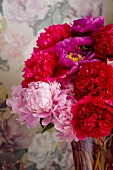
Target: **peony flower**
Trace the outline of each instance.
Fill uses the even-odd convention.
[[[103,16],[97,17],[93,17],[91,14],[90,16],[81,18],[82,19],[75,20],[73,21],[73,25],[71,26],[70,31],[74,36],[79,36],[77,35],[84,36],[89,35],[93,33],[94,32],[98,31],[104,24],[104,18]]]
[[[46,80],[51,77],[53,76],[54,72],[54,71],[56,68],[57,64],[57,60],[58,60],[54,53],[54,48],[51,49],[53,50],[45,51],[46,50],[40,51],[40,50],[35,48],[33,53],[30,59],[27,59],[25,62],[25,66],[23,70],[24,74],[23,73],[24,80],[22,81],[22,85],[23,87],[27,87],[30,82],[32,82],[40,80]]]
[[[72,116],[71,112],[71,108],[74,103],[75,105],[75,99],[73,97],[73,92],[72,94],[73,88],[70,84],[67,89],[62,90],[55,102],[56,104],[53,111],[53,117],[52,121],[54,124],[55,129],[59,131],[60,132],[58,136],[59,136],[61,140],[65,140],[69,142],[70,141],[76,140],[76,136],[74,135],[73,130],[70,124],[71,121],[73,116]]]
[[[3,13],[4,17],[8,20],[14,20],[20,22],[26,22],[31,25],[34,25],[37,21],[38,20],[43,20],[47,13],[49,9],[49,6],[48,8],[46,0],[41,1],[39,0],[33,0],[35,1],[29,0],[30,1],[24,0],[4,0],[2,4],[3,9]]]
[[[97,32],[92,35],[92,37],[94,44],[95,54],[96,52],[97,58],[103,59],[112,58],[113,58],[113,24],[109,24],[109,25],[103,27]]]
[[[78,67],[74,67],[71,69],[68,67],[58,64],[58,65],[55,71],[52,79],[50,79],[51,81],[55,80],[60,83],[62,84],[62,86],[66,87],[68,83],[69,84],[71,81],[72,80],[75,78],[76,74],[75,73],[78,69]]]
[[[90,37],[77,37],[73,38],[65,39],[65,40],[58,43],[57,42],[56,49],[58,58],[59,56],[59,61],[57,62],[62,65],[70,68],[70,74],[72,71],[73,70],[77,71],[81,65],[82,65],[92,60],[93,61],[94,56],[93,51],[91,47],[92,43],[92,41]]]
[[[97,98],[92,98],[88,97],[81,100],[79,101],[73,106],[71,111],[73,115],[73,118],[71,123],[75,132],[76,135],[78,139],[82,140],[88,137],[99,138],[105,136],[110,135],[111,131],[113,127],[113,108],[110,107],[104,103],[101,99]]]
[[[70,94],[71,91],[67,89],[66,90],[62,90],[62,92],[61,92],[56,100],[56,103],[53,114],[54,117],[59,123],[64,124],[70,124],[70,122],[72,118],[72,114],[70,112],[72,106],[75,102],[75,101],[72,94]]]
[[[74,133],[74,130],[71,124],[71,123],[70,121],[70,125],[63,124],[63,125],[56,121],[56,123],[54,120],[54,125],[55,129],[59,131],[59,134],[57,135],[59,139],[59,140],[68,142],[72,142],[74,139],[77,143],[78,139],[76,135],[76,133]]]
[[[98,61],[99,62],[88,63],[82,67],[78,73],[78,74],[75,80],[74,81],[74,89],[75,99],[78,100],[82,99],[83,98],[88,95],[91,95],[95,97],[99,97],[105,101],[108,100],[108,101],[106,102],[111,101],[113,102],[113,73],[113,67],[111,65],[107,65],[106,63]]]
[[[24,121],[28,126],[32,127],[35,127],[39,122],[40,118],[33,115],[35,112],[35,111],[31,109],[31,110],[28,109],[27,104],[27,100],[25,98],[25,94],[26,90],[24,87],[23,89],[21,85],[17,85],[19,86],[13,86],[12,89],[12,98],[7,99],[7,102],[6,102],[9,107],[12,107],[12,113],[15,113],[19,115],[19,119],[18,120],[23,123]]]
[[[13,113],[17,113],[19,116],[19,121],[22,122],[26,122],[27,125],[33,127],[35,127],[39,122],[40,118],[47,118],[43,120],[48,124],[50,123],[52,115],[52,111],[54,106],[54,102],[58,96],[60,92],[60,84],[56,82],[51,83],[41,82],[37,81],[39,82],[33,82],[28,85],[28,88],[22,88],[22,86],[13,87],[12,90],[12,98],[8,99],[7,101],[7,105],[10,107],[12,107],[12,111]]]
[[[71,36],[70,32],[69,31],[70,26],[67,24],[57,24],[59,25],[54,25],[50,26],[47,28],[45,28],[45,32],[44,33],[40,33],[40,37],[39,35],[37,42],[37,46],[42,49],[43,49],[53,46],[57,43]]]

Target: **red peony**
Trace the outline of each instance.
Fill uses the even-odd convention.
[[[27,59],[27,61],[25,61],[25,66],[23,70],[24,74],[23,73],[24,80],[22,82],[22,86],[24,87],[28,87],[28,84],[31,82],[41,80],[46,80],[48,78],[52,77],[53,73],[54,75],[54,69],[55,71],[58,61],[58,60],[55,55],[54,53],[54,49],[52,48],[53,49],[46,51],[48,50],[44,51],[46,50],[41,51],[37,49],[36,48],[30,59]]]
[[[59,25],[54,25],[50,26],[47,28],[45,28],[45,32],[44,33],[40,33],[40,37],[39,35],[37,42],[37,46],[41,49],[43,49],[53,46],[60,41],[61,41],[67,38],[71,37],[71,35],[69,31],[70,27],[68,24],[57,24]]]
[[[73,115],[73,117],[72,122],[71,122],[74,129],[76,135],[78,139],[82,140],[88,137],[98,138],[101,137],[109,135],[113,127],[113,108],[112,108],[107,105],[105,105],[103,101],[97,98],[88,98],[88,97],[84,99],[79,101],[73,106],[71,111]]]
[[[94,46],[95,52],[98,58],[103,59],[109,58],[113,58],[113,24],[108,24],[110,25],[104,26],[101,28],[100,29],[100,30],[92,35],[92,38],[94,42]]]
[[[84,65],[83,65],[74,81],[74,89],[75,99],[78,100],[82,99],[83,98],[88,95],[92,95],[94,97],[100,97],[102,99],[111,101],[109,100],[112,100],[113,102],[113,68],[112,66],[100,61],[96,61],[98,62],[88,63]]]

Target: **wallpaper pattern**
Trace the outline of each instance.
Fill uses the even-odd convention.
[[[93,12],[93,16],[103,15],[103,5],[102,0],[0,0],[0,170],[74,170],[71,149],[71,145],[63,142],[58,142],[56,136],[56,132],[54,130],[41,134],[41,129],[39,125],[34,129],[29,129],[24,125],[20,125],[17,121],[15,116],[10,113],[11,109],[7,107],[5,103],[5,99],[10,95],[10,89],[12,85],[16,85],[22,80],[21,76],[21,72],[25,59],[29,58],[31,54],[33,46],[35,46],[35,42],[40,32],[44,30],[42,29],[52,24],[63,23],[67,22],[70,23],[73,19],[77,19],[81,16],[86,16]]]

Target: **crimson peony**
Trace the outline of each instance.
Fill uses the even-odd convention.
[[[109,135],[113,127],[113,108],[112,108],[107,105],[101,100],[97,98],[92,98],[88,97],[79,101],[72,107],[71,111],[73,115],[73,119],[72,119],[71,123],[74,129],[76,135],[78,139],[82,140],[88,137],[90,137],[97,138]]]
[[[33,54],[32,55],[30,59],[27,59],[27,61],[25,61],[25,66],[23,70],[24,74],[23,73],[24,80],[22,82],[22,87],[28,87],[28,85],[30,82],[39,81],[37,80],[41,80],[45,81],[43,80],[50,78],[54,73],[54,71],[56,68],[58,60],[54,53],[54,48],[52,52],[52,49],[47,51],[48,50],[44,51],[46,50],[41,51],[37,49],[35,49]]]
[[[113,24],[108,24],[110,25],[104,26],[101,28],[100,29],[100,30],[92,35],[92,38],[94,42],[94,46],[95,52],[97,56],[97,58],[104,59],[109,58],[113,58]]]
[[[37,42],[37,46],[41,49],[43,49],[53,46],[60,41],[61,41],[67,38],[71,37],[71,35],[69,31],[70,27],[70,25],[66,24],[57,24],[59,25],[54,25],[50,26],[47,28],[45,28],[45,32],[39,34],[41,35],[39,36]]]
[[[88,95],[92,95],[94,97],[99,97],[104,100],[107,101],[108,104],[110,100],[113,101],[113,68],[112,66],[100,61],[96,61],[98,62],[88,63],[84,65],[83,65],[74,81],[74,89],[75,99],[78,100],[82,99],[83,98]]]

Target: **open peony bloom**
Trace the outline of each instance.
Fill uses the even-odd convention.
[[[41,49],[43,49],[53,46],[60,41],[61,41],[71,36],[70,32],[69,31],[70,25],[66,24],[57,24],[59,25],[54,25],[50,26],[47,28],[45,28],[45,32],[39,34],[41,35],[39,36],[37,42],[37,46]]]
[[[100,138],[101,137],[106,136],[110,134],[113,127],[113,108],[112,108],[107,105],[101,100],[98,98],[93,98],[87,97],[79,101],[73,106],[71,111],[73,115],[73,118],[71,123],[74,129],[76,135],[78,139],[82,140],[88,137]]]
[[[18,114],[19,116],[19,122],[25,123],[29,126],[31,127],[35,127],[39,122],[40,118],[33,115],[35,113],[34,110],[28,108],[27,104],[27,100],[25,98],[25,94],[27,89],[21,87],[23,86],[19,85],[17,86],[13,86],[12,89],[12,97],[6,100],[8,101],[6,102],[9,107],[12,107],[12,113]]]
[[[113,105],[113,67],[110,65],[100,61],[96,61],[98,62],[88,63],[81,68],[76,77],[74,81],[74,89],[75,99],[78,100],[82,99],[83,98],[88,95],[90,95],[94,97],[99,97],[108,103],[108,104]]]
[[[17,113],[19,116],[19,121],[22,122],[26,122],[27,126],[35,127],[41,118],[43,118],[42,124],[45,126],[49,124],[51,122],[57,121],[60,123],[58,124],[69,126],[70,123],[72,119],[72,116],[70,112],[72,106],[75,102],[74,98],[72,93],[73,89],[71,85],[66,89],[61,89],[61,87],[60,83],[54,82],[56,81],[50,83],[38,81],[39,82],[33,82],[28,85],[28,88],[24,88],[20,85],[12,88],[12,98],[8,99],[6,104],[10,107],[12,107],[12,111],[13,113]]]
[[[23,73],[24,80],[22,82],[22,87],[28,87],[28,84],[31,82],[43,80],[47,79],[53,76],[54,72],[54,71],[56,68],[58,61],[58,60],[54,52],[54,48],[52,48],[48,50],[44,50],[42,51],[37,48],[35,48],[30,59],[27,59],[25,62],[25,66],[23,70],[24,74]]]
[[[19,121],[22,122],[26,122],[27,125],[33,127],[35,127],[41,118],[51,118],[51,112],[53,108],[53,103],[54,101],[58,96],[60,92],[60,84],[56,82],[50,83],[41,82],[37,81],[39,82],[33,82],[28,85],[28,88],[22,88],[22,86],[21,85],[12,88],[12,98],[11,98],[7,100],[7,105],[12,108],[13,113],[17,113],[19,116]],[[50,123],[49,121],[47,124]]]
[[[86,35],[84,36],[92,34],[94,32],[98,31],[100,27],[101,28],[104,24],[104,18],[103,16],[97,17],[94,18],[91,14],[90,16],[81,18],[77,20],[75,20],[74,19],[73,24],[70,28],[70,32],[75,36],[79,36],[78,35],[82,36]]]
[[[79,66],[83,64],[88,62],[93,59],[94,56],[93,51],[91,48],[92,43],[93,43],[90,37],[78,37],[72,38],[72,37],[68,39],[65,39],[65,40],[58,43],[57,43],[56,47],[57,55],[59,58],[59,64],[72,68],[73,67],[77,68]]]

